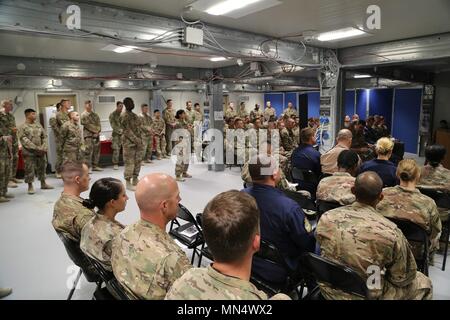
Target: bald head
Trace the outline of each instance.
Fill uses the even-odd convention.
[[[343,129],[338,132],[337,139],[338,142],[344,141],[348,141],[352,139],[352,133],[350,130],[346,129]]]
[[[353,190],[357,201],[363,203],[374,206],[382,199],[382,193],[383,183],[381,179],[377,173],[371,171],[367,171],[357,176]]]
[[[178,186],[175,180],[171,177],[165,174],[160,173],[148,174],[138,182],[135,193],[136,201],[141,213],[151,214],[159,212],[161,204],[179,193]]]

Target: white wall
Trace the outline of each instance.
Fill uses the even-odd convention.
[[[229,98],[229,102],[234,102],[235,106],[239,106],[241,100],[242,102],[241,97],[249,97],[249,101],[244,101],[246,105],[246,109],[250,114],[250,111],[254,109],[256,103],[257,103],[261,106],[260,109],[263,109],[264,105],[264,94],[262,93],[255,93],[237,92],[233,92],[228,94]]]
[[[450,124],[450,72],[445,73],[437,74],[435,80],[436,87],[435,104],[434,127],[436,129],[439,125],[439,120],[447,120]]]

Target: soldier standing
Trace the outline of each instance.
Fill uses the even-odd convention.
[[[178,142],[174,148],[177,157],[175,171],[176,181],[185,181],[184,177],[185,178],[189,178],[193,177],[189,174],[187,172],[189,165],[189,155],[188,148],[190,143],[189,141],[190,135],[183,135],[185,136],[180,136]],[[176,129],[180,129],[189,130],[190,126],[186,119],[186,114],[184,110],[178,110],[175,117],[176,117],[177,121]]]
[[[69,113],[69,120],[62,125],[61,132],[62,145],[63,157],[62,156],[63,162],[70,160],[73,161],[79,161],[83,160],[82,149],[85,146],[82,146],[82,138],[81,131],[79,125],[79,116],[78,112],[73,111]]]
[[[81,123],[83,126],[83,133],[85,149],[84,157],[86,162],[90,169],[94,171],[104,171],[99,167],[100,149],[100,140],[99,135],[101,131],[101,127],[100,118],[97,113],[93,112],[92,102],[89,100],[85,102],[85,110],[81,116]]]
[[[146,163],[152,163],[151,158],[152,158],[153,144],[153,133],[152,124],[153,120],[149,114],[149,108],[148,104],[142,104],[141,109],[142,113],[140,115],[142,123],[142,128],[143,150],[142,152],[143,156],[142,160]]]
[[[11,169],[10,169],[12,158],[12,138],[10,130],[8,124],[8,120],[6,115],[3,109],[5,105],[9,103],[9,101],[5,100],[1,104],[2,108],[0,110],[0,203],[9,202],[9,199],[15,197],[12,195],[7,193],[8,185],[10,174]]]
[[[28,194],[34,194],[35,192],[33,185],[35,174],[41,183],[41,189],[45,190],[48,189],[53,189],[53,187],[47,184],[45,180],[45,173],[47,162],[46,156],[48,148],[48,144],[46,132],[40,124],[36,122],[36,112],[32,109],[26,109],[25,112],[26,122],[19,128],[19,138],[22,146],[22,150],[25,166],[25,182],[28,183]]]
[[[264,116],[265,122],[270,121],[268,120],[272,117],[276,117],[276,113],[275,109],[271,106],[271,102],[269,101],[266,102],[266,107],[263,114]]]
[[[16,175],[18,162],[18,140],[16,123],[14,115],[12,114],[13,108],[13,104],[11,100],[7,100],[5,104],[4,102],[3,108],[7,121],[7,125],[9,128],[12,139],[12,161],[10,166],[10,170],[8,186],[10,188],[16,188],[17,184],[22,180],[16,179]]]
[[[164,121],[161,117],[161,113],[158,109],[154,111],[154,116],[152,125],[152,129],[156,138],[156,146],[157,160],[161,160],[161,158],[169,158],[166,154],[166,145],[165,130],[166,126]]]
[[[189,130],[191,138],[190,137],[191,145],[191,153],[195,152],[194,151],[194,128],[195,114],[195,110],[192,109],[192,103],[191,101],[187,101],[186,104],[186,111],[185,109],[186,116],[186,120],[187,122],[190,126]]]
[[[230,119],[235,118],[237,115],[236,110],[234,108],[234,104],[233,102],[229,102],[227,109],[226,109],[224,118],[225,120],[226,121]]]
[[[172,150],[173,144],[171,140],[171,136],[174,129],[176,125],[175,112],[174,112],[171,98],[166,101],[167,106],[163,111],[162,115],[166,125],[165,131],[166,143],[166,154],[170,155]]]
[[[112,147],[113,153],[112,158],[112,162],[114,166],[114,170],[118,170],[119,158],[120,154],[121,144],[122,129],[120,125],[120,116],[122,112],[123,108],[123,104],[121,101],[117,101],[116,106],[116,110],[112,112],[109,116],[109,120],[112,130]]]
[[[293,108],[293,106],[292,102],[288,102],[288,106],[287,107],[284,111],[284,115],[290,118],[293,116],[296,116],[296,109]]]
[[[56,165],[55,163],[56,177],[61,178],[60,170],[63,160],[63,140],[61,136],[61,132],[63,124],[69,121],[68,111],[70,107],[70,100],[62,99],[60,103],[60,107],[55,117],[56,119],[56,125],[54,129],[56,146]]]
[[[260,110],[260,106],[259,104],[255,104],[255,108],[250,113],[250,122],[252,122],[253,123],[255,119],[260,118],[263,114],[264,113]]]
[[[240,108],[237,114],[238,117],[244,120],[247,116],[249,116],[248,112],[246,110],[245,102],[241,102],[240,104]]]
[[[120,116],[120,124],[123,131],[122,137],[123,155],[125,164],[124,177],[126,181],[126,188],[131,191],[135,191],[135,187],[138,182],[138,178],[140,171],[142,157],[143,143],[141,136],[142,136],[141,126],[141,120],[138,115],[132,112],[134,108],[134,102],[130,97],[126,97],[123,102],[127,111]]]

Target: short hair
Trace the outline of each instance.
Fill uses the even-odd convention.
[[[218,194],[207,205],[204,210],[203,217],[203,228],[205,239],[215,261],[225,263],[240,261],[244,257],[252,243],[255,235],[259,233],[259,219],[260,213],[256,202],[254,198],[246,193],[235,190],[232,190]]]
[[[353,136],[351,131],[347,129],[343,129],[339,131],[337,137],[337,141],[348,140],[352,139],[352,135]]]
[[[30,113],[37,112],[33,109],[29,108],[27,108],[24,112],[25,115],[28,115]]]
[[[157,108],[155,111],[154,109],[154,114],[161,111],[159,109],[158,110]]]
[[[309,128],[303,128],[300,132],[300,139],[301,143],[305,144],[306,143],[314,136],[315,132],[316,131],[312,128],[308,127]]]
[[[393,150],[394,146],[394,142],[391,139],[384,137],[378,140],[376,144],[376,151],[378,155],[386,155]]]
[[[79,113],[76,111],[70,111],[68,114],[70,120],[72,117],[72,115],[75,113]]]
[[[190,100],[188,101],[186,101],[186,105],[187,107],[189,103],[192,103]]]
[[[141,108],[148,107],[148,104],[147,103],[143,103],[142,105],[141,103]]]
[[[123,104],[123,102],[121,101],[117,101],[116,104],[116,106],[119,106],[119,104]]]
[[[133,110],[135,106],[134,107],[134,102],[132,98],[128,97],[126,97],[123,101],[125,107],[127,111],[131,111]]]
[[[87,100],[86,99],[85,104],[90,104],[91,102],[91,100]]]
[[[252,158],[248,166],[249,173],[253,181],[263,181],[273,174],[273,173],[277,168],[275,162],[273,158],[264,154],[258,154]]]
[[[169,102],[172,102],[172,99],[168,99],[166,102],[167,105]]]
[[[89,195],[89,199],[83,201],[83,205],[89,209],[93,209],[96,207],[101,210],[105,207],[108,202],[112,200],[117,200],[119,196],[123,189],[123,185],[121,181],[114,178],[109,177],[105,178],[102,178],[98,180],[92,185],[91,190]]]
[[[417,180],[420,176],[420,169],[417,163],[414,159],[405,159],[401,161],[400,161],[398,165],[396,173],[399,178],[403,181],[407,182]]]
[[[425,155],[427,163],[431,165],[433,167],[438,167],[444,158],[446,154],[446,148],[443,146],[438,144],[434,144],[436,145],[427,146],[425,150]]]
[[[337,160],[337,164],[339,168],[346,169],[346,170],[351,169],[358,165],[359,161],[359,159],[358,155],[355,151],[349,150],[344,150],[340,152],[340,153]]]
[[[199,103],[195,103],[194,106],[194,107],[199,106],[201,105]]]
[[[60,103],[61,105],[65,102],[70,100],[68,99],[61,99]]]
[[[65,181],[75,178],[77,176],[82,176],[83,172],[83,165],[85,165],[86,164],[82,161],[77,161],[67,160],[62,164],[61,169],[61,174],[64,182]]]
[[[182,114],[186,112],[185,111],[181,109],[177,111],[175,117],[177,119],[179,119]]]
[[[357,176],[354,187],[356,199],[357,201],[362,202],[368,204],[375,202],[379,197],[382,192],[383,185],[383,181],[381,179],[378,174],[372,171],[366,171]]]

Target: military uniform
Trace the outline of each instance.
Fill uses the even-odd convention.
[[[421,174],[420,178],[419,187],[426,188],[430,188],[446,192],[450,192],[450,170],[446,169],[441,165],[435,168],[429,165],[425,165],[421,170]],[[438,208],[440,215],[441,221],[443,222],[448,220],[450,210],[447,208]]]
[[[153,120],[152,119],[150,115],[142,113],[140,116],[141,117],[142,125],[142,130],[143,148],[142,153],[143,157],[142,160],[145,161],[151,161],[152,154],[153,148],[153,134],[151,133]]]
[[[15,118],[13,114],[9,112],[10,113],[5,113],[6,117],[7,125],[8,126],[10,131],[10,135],[12,136],[12,161],[10,167],[9,179],[15,179],[17,170],[18,162],[18,154],[19,148],[17,130]]]
[[[202,122],[203,120],[203,114],[200,112],[196,110],[193,112],[195,112],[194,115],[194,122],[197,121],[198,121]]]
[[[320,181],[317,188],[316,199],[319,200],[331,202],[336,202],[342,205],[347,205],[353,203],[356,199],[355,195],[351,191],[351,189],[354,185],[356,179],[346,172],[335,172],[332,176],[324,178]]]
[[[64,123],[61,129],[61,138],[63,142],[62,146],[63,154],[63,163],[68,160],[74,161],[78,161],[83,159],[82,150],[83,149],[82,142],[81,131],[79,126],[71,121],[69,121]]]
[[[252,122],[256,119],[261,117],[263,114],[263,113],[260,109],[256,110],[255,109],[250,112],[250,121]]]
[[[178,278],[191,267],[186,255],[170,236],[163,230],[159,227],[142,219],[137,222],[125,228],[113,241],[111,263],[115,277],[119,281],[121,285],[140,299],[157,300],[163,300],[167,292],[174,282]]]
[[[112,242],[115,237],[124,229],[123,225],[117,221],[113,221],[103,215],[103,214],[98,213],[85,224],[81,232],[80,247],[84,253],[101,263],[107,270],[112,271],[111,264]]]
[[[225,120],[232,118],[235,118],[237,116],[237,112],[233,109],[229,108],[227,108],[225,112]]]
[[[175,146],[174,151],[177,157],[175,171],[175,176],[178,177],[186,176],[189,165],[189,156],[188,148],[190,141],[187,140],[191,137],[187,136],[179,140]],[[189,125],[187,121],[184,121],[180,119],[177,122],[175,129],[183,129],[188,130]],[[184,153],[187,152],[187,154]]]
[[[294,143],[295,147],[299,146],[300,142],[300,128],[297,126],[296,126],[290,131],[292,132],[292,136]]]
[[[438,242],[442,228],[442,226],[438,211],[434,200],[423,194],[417,189],[413,191],[406,189],[402,185],[383,189],[384,199],[378,204],[377,209],[383,216],[397,219],[410,221],[420,226],[428,232],[430,236],[430,251],[434,251],[438,246]]]
[[[122,129],[120,125],[120,117],[121,113],[116,110],[109,115],[109,120],[112,130],[112,148],[113,152],[112,161],[113,165],[118,165],[119,161],[120,154],[120,150],[122,145],[121,139],[122,133]]]
[[[294,150],[296,146],[295,143],[293,136],[289,131],[287,128],[283,128],[280,135],[281,135],[281,145],[286,152],[289,152]]]
[[[321,250],[321,255],[333,261],[352,268],[364,279],[368,278],[368,267],[377,266],[381,271],[380,288],[369,288],[369,299],[432,299],[432,284],[429,278],[417,271],[416,263],[407,241],[400,229],[393,223],[381,215],[373,207],[355,201],[353,204],[325,212],[319,221],[316,231]],[[361,298],[330,287],[324,284],[320,284],[322,293],[326,299],[359,299]]]
[[[178,279],[173,284],[166,296],[165,300],[268,300],[266,293],[257,289],[252,283],[238,278],[225,275],[217,271],[211,265],[206,268],[192,268],[187,271]],[[277,294],[271,299],[278,300],[290,300],[289,296],[282,294]]]
[[[7,193],[7,188],[10,176],[12,156],[12,142],[7,140],[12,139],[10,131],[6,114],[2,111],[0,111],[0,198],[4,198]]]
[[[237,115],[240,119],[245,120],[243,119],[249,115],[245,108],[243,110],[241,107],[237,113]]]
[[[176,124],[175,112],[172,107],[172,109],[165,108],[162,113],[162,116],[165,122],[166,126],[165,130],[166,144],[166,155],[170,155],[172,151],[173,144],[171,140],[171,136],[174,129],[174,125]]]
[[[36,174],[40,182],[45,181],[45,174],[47,162],[46,157],[48,146],[47,136],[45,131],[41,125],[35,122],[36,123],[26,123],[21,126],[19,130],[19,137],[22,147],[22,151],[25,167],[25,183],[33,183],[35,175]]]
[[[276,112],[274,108],[272,107],[266,107],[263,114],[266,122],[272,117],[276,117]]]
[[[97,113],[84,111],[81,115],[81,125],[83,125],[83,134],[85,150],[84,154],[84,158],[89,168],[94,168],[98,167],[100,156],[100,142],[99,135],[101,128],[100,118]]]
[[[123,132],[122,136],[123,156],[125,164],[124,177],[127,180],[133,179],[137,180],[140,172],[141,163],[142,157],[143,143],[141,138],[142,134],[141,129],[141,119],[136,114],[131,111],[127,111],[122,113],[120,117],[120,124]]]
[[[190,112],[187,108],[185,111],[186,115],[186,119],[187,123],[191,126],[188,129],[188,130],[190,134],[191,150],[191,154],[194,150],[194,128],[195,114],[195,110],[191,109]]]
[[[62,127],[65,122],[70,122],[70,120],[69,116],[67,112],[59,111],[56,114],[55,118],[56,120],[56,124],[54,128],[52,127],[54,131],[55,136],[56,150],[56,162],[55,166],[56,172],[60,172],[60,169],[63,162],[63,149],[64,141],[61,135]]]
[[[292,115],[297,115],[297,113],[296,109],[292,108],[289,108],[289,107],[284,110],[284,115],[289,117],[290,119]]]
[[[154,118],[153,120],[152,127],[156,137],[156,151],[158,159],[162,158],[161,157],[161,156],[165,157],[166,153],[166,143],[165,130],[166,126],[164,121],[162,118],[158,119]]]
[[[56,231],[63,233],[71,239],[78,242],[80,240],[81,232],[86,223],[95,216],[94,211],[83,206],[83,198],[67,194],[63,192],[55,204],[54,208],[52,224]]]

